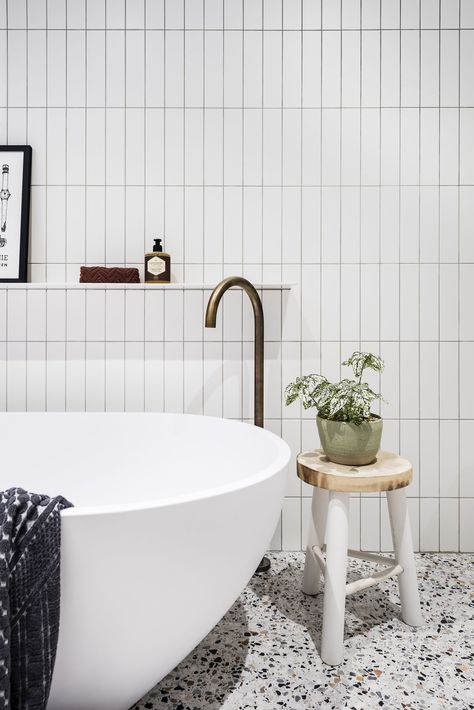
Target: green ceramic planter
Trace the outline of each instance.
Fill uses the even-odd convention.
[[[317,415],[317,424],[321,445],[327,457],[332,461],[340,464],[357,466],[372,463],[375,459],[380,446],[383,424],[383,420],[375,414],[372,421],[365,421],[358,425],[352,423],[329,420]]]

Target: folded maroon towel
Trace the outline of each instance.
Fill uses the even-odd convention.
[[[139,272],[137,268],[129,268],[113,267],[111,268],[96,266],[89,267],[81,266],[80,271],[80,283],[87,283],[105,282],[110,283],[140,283]]]

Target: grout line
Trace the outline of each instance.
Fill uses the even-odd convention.
[[[461,154],[460,137],[460,109],[458,109],[457,122],[458,141],[457,150],[457,173],[458,177],[457,200],[458,217],[457,224],[457,253],[458,257],[457,278],[457,297],[458,302],[457,315],[457,331],[459,340],[461,334],[461,322],[460,318],[461,304],[460,277],[461,277],[460,260],[461,255],[460,250],[460,220],[461,216],[460,205]],[[461,468],[458,461],[458,552],[461,552]],[[461,346],[458,339],[458,369],[457,376],[458,406],[458,419],[461,420],[461,410],[460,406],[461,402]],[[461,34],[458,28],[458,106],[460,103],[460,45]],[[459,423],[458,428],[458,452],[461,453],[461,427]],[[459,13],[458,20],[459,29],[461,25],[461,2],[459,2],[458,11]]]
[[[420,106],[418,110],[418,183],[421,183],[421,128],[422,124],[421,119],[421,0],[418,0],[419,14],[419,22],[420,26],[418,38],[418,96]],[[421,414],[421,401],[422,397],[421,384],[421,330],[422,296],[421,269],[419,265],[418,270],[418,376],[418,417],[420,420]],[[421,427],[419,423],[418,428],[418,456],[419,488],[418,492],[420,497],[422,488],[422,462],[421,439]],[[418,262],[421,263],[421,190],[418,186]],[[418,500],[418,528],[419,550],[422,546],[421,509],[420,498]]]

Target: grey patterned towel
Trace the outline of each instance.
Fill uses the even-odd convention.
[[[44,710],[47,703],[54,665],[59,627],[60,597],[60,510],[72,506],[67,500],[61,497],[50,498],[44,495],[32,494],[20,488],[11,488],[0,493],[0,710]]]

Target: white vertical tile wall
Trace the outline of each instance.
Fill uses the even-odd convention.
[[[356,347],[380,352],[388,363],[383,377],[385,444],[412,458],[416,480],[409,493],[416,539],[423,550],[474,550],[473,379],[474,171],[474,13],[472,0],[325,2],[309,0],[0,0],[0,143],[31,143],[33,160],[30,280],[77,282],[80,264],[141,265],[154,236],[162,234],[173,261],[173,279],[210,283],[235,272],[256,281],[292,282],[293,291],[264,293],[267,322],[267,426],[286,437],[294,452],[318,444],[312,414],[282,404],[281,387],[301,372],[318,370],[337,378],[340,361]],[[13,289],[0,291],[0,409],[172,410],[251,419],[251,320],[240,294],[227,294],[216,332],[202,330],[205,291],[52,290]],[[298,483],[292,467],[282,519],[272,544],[294,550],[303,543],[311,489]],[[386,510],[377,497],[353,498],[352,544],[384,549],[388,543]]]

